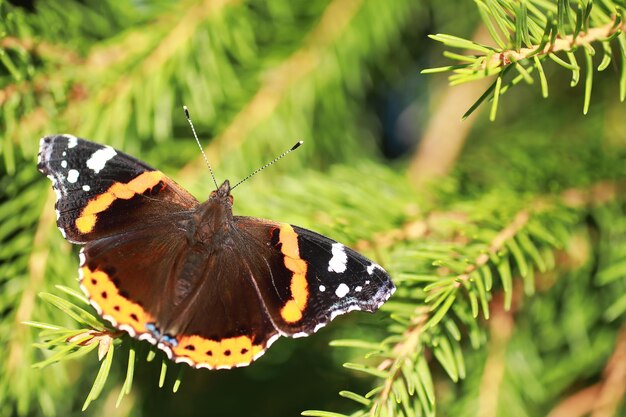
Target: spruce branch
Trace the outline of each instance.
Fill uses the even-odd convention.
[[[571,87],[578,85],[581,69],[585,74],[583,113],[587,113],[589,109],[594,73],[604,71],[614,59],[620,63],[620,101],[625,100],[626,56],[623,49],[626,24],[623,17],[626,10],[621,2],[610,1],[600,4],[592,2],[572,4],[568,1],[559,1],[558,5],[536,1],[514,3],[502,0],[491,2],[477,1],[483,21],[490,33],[495,47],[446,34],[429,35],[433,39],[450,48],[478,51],[478,55],[462,55],[447,51],[443,54],[460,64],[425,70],[421,73],[453,72],[449,77],[450,85],[457,85],[487,78],[496,77],[495,81],[465,114],[464,119],[488,98],[492,103],[490,119],[495,120],[500,96],[522,81],[532,85],[535,80],[532,73],[538,74],[543,98],[547,98],[549,80],[543,66],[547,58],[573,73]],[[602,47],[602,59],[598,67],[594,66],[593,58],[596,53],[594,45]],[[580,67],[575,54],[579,50],[585,61],[585,68]],[[619,52],[615,53],[612,44],[617,44]],[[567,59],[560,58],[558,52],[566,54]]]
[[[611,21],[600,27],[591,28],[586,32],[580,32],[575,38],[573,34],[566,35],[562,37],[555,38],[553,42],[542,44],[533,45],[517,49],[512,49],[500,51],[481,61],[480,68],[484,70],[500,67],[504,67],[517,62],[532,58],[564,51],[572,52],[580,47],[584,47],[596,42],[604,42],[615,38],[620,34],[626,31],[626,21],[622,21],[621,17],[614,16]]]
[[[503,348],[513,333],[510,311],[513,294],[522,291],[532,297],[539,278],[532,270],[543,272],[564,266],[553,263],[557,252],[571,238],[566,230],[577,221],[572,209],[586,211],[591,206],[610,204],[619,194],[614,192],[621,185],[602,182],[587,189],[568,190],[559,196],[539,197],[524,203],[522,208],[499,231],[487,233],[489,240],[478,245],[470,240],[463,241],[463,246],[453,245],[452,251],[466,252],[460,258],[468,258],[469,253],[478,252],[466,265],[457,262],[455,257],[445,260],[451,248],[436,250],[434,236],[429,234],[428,252],[422,256],[433,260],[435,270],[431,272],[416,270],[399,274],[396,280],[398,287],[398,298],[389,302],[385,309],[400,326],[390,326],[388,338],[378,345],[354,340],[336,340],[331,345],[342,347],[359,347],[370,351],[368,363],[375,357],[383,357],[377,366],[346,364],[347,368],[363,372],[380,380],[367,395],[341,393],[343,397],[353,399],[360,407],[360,414],[388,416],[421,414],[434,415],[436,405],[432,382],[430,357],[436,360],[454,382],[464,379],[465,367],[460,342],[463,331],[457,326],[465,327],[472,345],[477,347],[484,343],[477,320],[480,307],[492,330],[492,342]],[[483,376],[483,385],[504,378],[502,349],[500,357],[491,354]],[[466,236],[474,221],[468,212],[456,226],[465,233],[452,236]],[[404,244],[393,244],[392,257],[398,262],[406,248],[400,249]],[[485,400],[478,404],[487,415],[495,415],[496,409]],[[323,416],[325,412],[309,410],[302,415]],[[406,234],[395,232],[392,236],[406,239]],[[489,390],[489,400],[493,402],[493,390]],[[410,240],[405,244],[411,246],[417,244]],[[464,311],[468,309],[472,312],[468,316]],[[502,327],[502,320],[509,324]],[[495,313],[488,312],[495,307]]]

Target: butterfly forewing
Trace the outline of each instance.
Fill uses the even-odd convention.
[[[82,243],[102,237],[122,233],[134,228],[143,227],[150,221],[161,216],[165,213],[189,209],[197,205],[197,200],[161,172],[138,160],[111,147],[98,144],[68,135],[55,135],[46,137],[41,140],[38,158],[38,169],[52,181],[57,197],[55,206],[57,214],[57,224],[65,238],[74,243]],[[107,216],[99,215],[106,211]]]
[[[254,276],[265,303],[275,324],[283,334],[296,337],[311,334],[328,323],[337,316],[353,310],[375,312],[396,290],[389,276],[382,267],[351,249],[326,237],[306,229],[284,223],[277,223],[251,217],[235,217],[235,223],[242,234],[250,237],[249,241],[256,241],[254,245],[247,244],[246,249],[254,269]]]

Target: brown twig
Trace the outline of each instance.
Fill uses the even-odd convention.
[[[604,369],[602,381],[587,387],[566,398],[553,408],[547,417],[581,417],[591,414],[592,417],[609,417],[617,415],[620,404],[624,402],[626,391],[626,325],[624,325],[619,332],[615,348]]]
[[[435,107],[424,132],[420,140],[418,149],[412,159],[408,172],[409,177],[414,185],[419,188],[429,181],[447,174],[452,169],[475,122],[480,111],[480,108],[469,118],[462,121],[461,117],[489,85],[490,81],[486,78],[473,83],[468,83],[452,88],[448,88],[441,94],[441,98]],[[484,43],[491,41],[484,25],[480,25],[472,38],[477,42]]]
[[[602,26],[590,29],[586,32],[580,32],[576,38],[572,35],[556,38],[554,43],[549,43],[544,46],[542,50],[538,51],[539,45],[522,48],[518,51],[514,50],[508,50],[495,54],[483,63],[482,68],[495,68],[508,65],[512,63],[526,59],[534,55],[544,55],[561,51],[570,51],[577,47],[587,45],[600,40],[608,38],[619,31],[626,32],[626,21],[623,21],[621,25],[616,25],[615,16],[611,21]]]
[[[403,340],[395,344],[393,348],[395,359],[385,359],[378,367],[379,370],[391,369],[391,374],[386,380],[383,388],[376,402],[373,403],[371,410],[374,411],[375,407],[384,407],[392,391],[393,384],[401,375],[401,371],[403,363],[416,353],[418,347],[420,342],[420,338],[424,325],[427,321],[430,315],[427,305],[416,308],[411,325],[405,332],[403,336]]]
[[[505,376],[506,366],[506,350],[514,329],[513,311],[505,311],[503,305],[502,294],[498,294],[491,303],[493,305],[491,318],[488,322],[490,333],[490,339],[487,346],[488,354],[481,381],[478,398],[478,409],[476,415],[480,417],[496,417],[498,409],[498,402],[500,388]]]

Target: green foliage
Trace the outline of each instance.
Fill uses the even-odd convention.
[[[478,1],[474,16],[459,15],[457,1],[441,1],[429,12],[449,30],[469,31],[467,21],[483,19],[497,46],[484,46],[462,39],[467,33],[434,36],[452,48],[472,49],[480,54],[469,57],[446,51],[448,57],[460,61],[451,81],[455,84],[494,75],[499,78],[481,100],[491,98],[493,117],[501,94],[536,75],[545,95],[556,76],[545,64],[548,57],[588,86],[578,94],[551,87],[552,100],[539,102],[522,94],[501,108],[497,122],[477,124],[452,174],[416,191],[403,163],[383,160],[377,146],[389,129],[378,118],[373,96],[408,76],[418,78],[408,45],[430,21],[420,1],[318,0],[306,2],[162,1],[145,3],[110,1],[37,2],[33,13],[0,0],[0,231],[0,345],[6,348],[0,362],[0,416],[63,415],[82,410],[90,414],[206,414],[207,407],[217,415],[291,415],[304,409],[312,416],[546,415],[577,389],[604,384],[623,339],[626,313],[626,202],[624,196],[626,127],[622,108],[614,99],[615,81],[581,69],[597,49],[603,58],[600,69],[617,67],[624,98],[623,2]],[[388,268],[399,291],[375,316],[351,314],[305,340],[281,340],[252,367],[225,372],[196,371],[169,362],[160,352],[105,325],[76,287],[77,252],[56,231],[51,184],[34,169],[39,136],[65,131],[113,145],[160,168],[203,200],[212,183],[181,111],[188,104],[202,141],[211,136],[206,152],[219,178],[239,179],[300,139],[306,143],[299,151],[235,191],[235,213],[277,219],[311,228],[359,249]],[[542,51],[566,37],[605,27],[612,33],[570,48]],[[591,83],[598,104],[586,118],[576,119],[572,103],[589,103]],[[420,95],[412,98],[414,107],[428,107]]]
[[[622,103],[626,98],[626,24],[624,20],[626,5],[621,1],[580,1],[561,0],[554,2],[539,0],[529,0],[518,2],[503,0],[490,1],[478,0],[476,4],[484,24],[494,45],[488,45],[453,35],[439,34],[429,36],[451,49],[459,49],[479,53],[475,55],[461,54],[446,50],[443,55],[459,63],[425,70],[421,73],[453,72],[449,79],[452,86],[495,76],[495,80],[487,90],[465,114],[464,119],[486,100],[491,101],[490,120],[495,120],[500,96],[522,81],[532,85],[538,78],[543,98],[549,95],[548,76],[544,70],[544,65],[548,59],[571,72],[571,87],[577,86],[582,77],[584,84],[583,114],[587,114],[591,101],[594,73],[604,71],[616,60],[619,72],[619,96]],[[601,56],[600,64],[593,62],[596,56]],[[549,74],[551,79],[557,77],[557,72]],[[581,55],[584,63],[579,62]]]

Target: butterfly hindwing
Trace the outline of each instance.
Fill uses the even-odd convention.
[[[311,334],[339,315],[355,310],[374,312],[395,292],[395,287],[386,271],[377,264],[349,248],[324,236],[306,229],[284,223],[277,223],[249,217],[234,217],[237,228],[256,242],[255,249],[246,248],[256,269],[254,275],[265,304],[274,323],[283,334],[295,337]]]
[[[109,146],[101,145],[69,135],[55,135],[42,138],[38,158],[38,169],[52,181],[57,197],[55,206],[57,214],[57,224],[64,237],[74,243],[82,243],[101,237],[127,231],[132,228],[146,226],[151,219],[169,211],[185,208],[191,208],[197,204],[197,200],[161,172],[140,161]],[[107,216],[100,215],[106,211]]]
[[[189,246],[186,234],[176,224],[186,224],[188,214],[180,213],[157,229],[143,229],[128,233],[122,237],[107,237],[87,244],[82,252],[82,261],[80,269],[81,286],[100,315],[116,327],[141,340],[147,340],[156,345],[176,362],[183,362],[198,368],[220,369],[247,365],[260,356],[278,335],[265,309],[247,270],[239,266],[245,265],[237,248],[214,246],[195,250]]]

